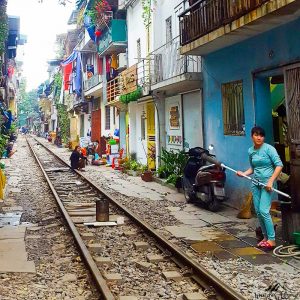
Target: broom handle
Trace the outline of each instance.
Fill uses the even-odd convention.
[[[249,176],[243,174],[242,176],[250,180],[256,185],[260,186],[267,187],[267,185],[253,178],[252,178]],[[279,189],[272,188],[272,192],[273,191],[289,199],[291,199],[291,196],[283,192],[278,190]],[[237,171],[229,167],[222,163],[221,166],[222,167],[231,171],[237,174]]]

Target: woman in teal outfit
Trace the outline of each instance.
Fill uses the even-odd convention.
[[[279,156],[275,148],[272,146],[264,142],[265,138],[265,132],[263,128],[257,126],[257,127],[252,128],[251,133],[253,145],[248,151],[250,164],[250,168],[244,172],[238,171],[236,175],[241,176],[254,174],[254,178],[262,183],[266,184],[266,188],[252,184],[252,189],[254,207],[265,239],[259,242],[257,246],[267,249],[271,249],[275,247],[275,233],[270,211],[272,199],[272,188],[278,176],[280,175],[283,165]]]

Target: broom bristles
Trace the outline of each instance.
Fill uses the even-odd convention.
[[[240,211],[237,216],[237,218],[244,219],[250,219],[252,216],[251,207],[252,209],[252,201],[253,199],[252,194],[251,192],[247,194],[245,201],[242,206]]]

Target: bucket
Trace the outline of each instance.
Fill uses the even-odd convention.
[[[294,232],[293,234],[295,242],[296,245],[300,246],[300,232]]]
[[[99,222],[108,222],[109,220],[109,201],[106,199],[102,199],[100,200],[96,200],[96,221]]]

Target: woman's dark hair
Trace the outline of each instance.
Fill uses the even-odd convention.
[[[77,149],[81,147],[78,145],[76,147],[75,145],[74,151],[75,151],[79,150]]]
[[[264,137],[265,137],[265,131],[262,127],[258,126],[256,126],[252,128],[251,132],[251,136],[253,136],[256,132],[256,134],[261,136]]]

